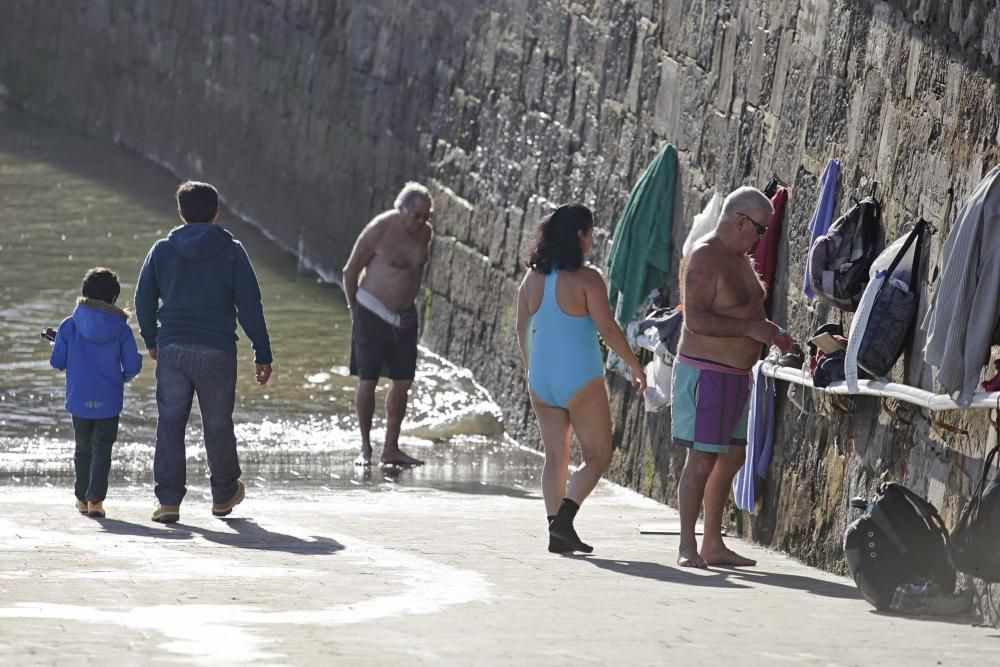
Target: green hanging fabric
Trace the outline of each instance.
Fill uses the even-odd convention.
[[[662,287],[670,267],[670,245],[678,164],[677,152],[673,144],[667,144],[648,167],[633,188],[615,229],[608,267],[610,302],[619,322],[623,327],[637,315],[636,311],[642,302],[654,288]]]

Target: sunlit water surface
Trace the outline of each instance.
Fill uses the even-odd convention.
[[[64,376],[48,367],[50,345],[39,337],[40,329],[57,324],[72,312],[84,271],[100,264],[119,272],[123,289],[120,304],[131,304],[139,267],[151,244],[178,223],[173,196],[179,178],[130,151],[44,124],[13,109],[0,107],[0,486],[41,485],[72,486],[73,431],[70,418],[63,408]],[[416,470],[363,472],[351,465],[359,446],[353,406],[355,383],[348,373],[350,323],[341,292],[301,266],[296,257],[267,239],[259,230],[224,210],[219,221],[246,245],[260,281],[275,359],[273,376],[266,388],[255,385],[249,342],[240,339],[240,374],[235,418],[245,480],[258,488],[360,485],[383,490],[399,483],[486,492],[499,488],[535,489],[538,460],[503,437],[498,408],[467,372],[422,349],[402,446],[429,464]],[[126,387],[119,439],[114,452],[111,496],[149,490],[156,418],[154,364],[146,357],[142,374]],[[187,433],[190,484],[204,487],[206,470],[197,405]],[[376,414],[376,448],[384,426],[381,406]],[[210,182],[212,174],[190,175]],[[384,397],[385,386],[379,388],[379,406]],[[263,228],[280,223],[263,220]]]

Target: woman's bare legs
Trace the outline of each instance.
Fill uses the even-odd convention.
[[[529,392],[531,403],[538,421],[545,454],[545,459],[542,476],[542,490],[547,516],[554,516],[558,511],[562,499],[566,494],[570,448],[570,422],[569,413],[564,409],[548,405],[539,399],[533,392]]]
[[[545,460],[542,477],[542,488],[547,514],[551,518],[549,550],[557,552],[582,551],[589,553],[593,549],[581,541],[573,529],[573,520],[580,505],[596,486],[611,461],[611,421],[609,403],[603,377],[595,377],[583,385],[569,400],[566,409],[551,406],[540,400],[533,392],[528,392],[538,421],[545,452]],[[571,427],[580,443],[583,463],[568,479]]]
[[[552,483],[546,494],[547,509],[550,513],[556,505],[557,492],[565,492],[554,515],[549,513],[550,551],[564,553],[575,551],[590,553],[594,549],[582,541],[576,533],[573,523],[581,503],[593,489],[610,463],[611,455],[610,413],[603,377],[596,377],[583,385],[570,399],[559,423],[564,428],[571,425],[581,445],[583,463],[570,478],[567,486],[565,476],[569,461],[569,428],[557,432],[553,430],[553,440],[557,434],[566,445],[557,449],[555,453],[564,455],[563,460],[552,456],[553,469],[558,464],[558,471],[552,470],[552,477],[558,476],[558,489]],[[546,467],[550,464],[548,443],[546,449]],[[550,423],[556,423],[553,418]]]
[[[603,377],[596,377],[589,381],[578,390],[568,402],[569,418],[577,439],[580,444],[583,464],[570,478],[566,495],[579,506],[594,489],[612,461],[611,422],[609,402]]]

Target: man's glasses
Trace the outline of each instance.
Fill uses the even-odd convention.
[[[421,215],[419,215],[414,212],[408,207],[404,207],[404,211],[411,217],[415,219],[426,223],[430,221],[432,217],[432,213],[431,212]]]
[[[768,227],[757,222],[749,216],[741,212],[737,213],[742,216],[748,220],[755,228],[758,236],[762,236],[766,234]]]

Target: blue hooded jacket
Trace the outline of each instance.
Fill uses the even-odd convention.
[[[270,343],[262,308],[259,284],[245,249],[228,231],[214,223],[190,223],[173,228],[166,239],[158,240],[149,251],[141,270],[135,293],[135,307],[141,335],[147,348],[163,347],[172,343],[196,344],[222,350],[237,356],[236,319],[252,342],[256,363],[264,364],[272,362]]]
[[[81,298],[72,315],[60,324],[50,359],[52,368],[66,371],[66,408],[73,416],[88,419],[103,419],[118,416],[122,410],[124,383],[136,376],[141,370],[142,358],[138,352],[134,335],[127,321],[127,314],[116,306],[100,301]]]

